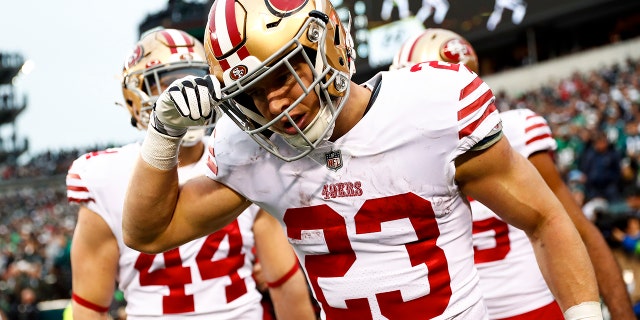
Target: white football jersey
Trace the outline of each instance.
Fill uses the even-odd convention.
[[[473,240],[476,264],[480,277],[480,284],[484,294],[486,304],[491,318],[498,319],[519,315],[539,308],[551,303],[554,299],[540,271],[530,242],[525,232],[506,223],[485,206],[477,201],[472,200],[471,205],[473,217]],[[556,150],[556,141],[552,138],[551,131],[544,118],[527,109],[518,109],[500,113],[503,124],[503,133],[515,150],[527,158],[535,152]]]
[[[491,92],[486,84],[463,66],[434,62],[407,69],[380,73],[367,86],[375,88],[375,81],[380,79],[379,92],[375,90],[367,113],[350,131],[333,143],[325,142],[309,156],[293,162],[282,161],[261,148],[226,116],[219,120],[212,138],[214,142],[207,175],[235,190],[263,208],[280,220],[305,269],[306,275],[326,319],[485,319],[486,315],[473,258],[470,209],[454,181],[455,170],[454,159],[500,129],[500,118]],[[271,139],[284,153],[292,149],[279,135],[273,135]]]
[[[74,161],[67,175],[68,197],[70,201],[78,202],[100,215],[109,226],[118,242],[120,253],[118,279],[119,287],[124,293],[127,304],[126,311],[129,319],[147,319],[151,317],[166,319],[214,319],[262,319],[261,296],[257,290],[252,275],[252,268],[254,240],[252,229],[258,207],[253,206],[241,214],[237,220],[221,230],[206,237],[195,240],[161,254],[143,254],[128,247],[123,243],[122,224],[122,210],[125,194],[140,147],[136,143],[117,148],[86,154]],[[193,165],[179,168],[179,176],[181,183],[202,173],[206,160],[206,151],[201,160]],[[134,182],[135,187],[144,188],[144,182]]]

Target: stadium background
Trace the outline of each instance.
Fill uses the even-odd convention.
[[[613,226],[625,226],[627,219],[636,217],[640,192],[637,169],[640,158],[640,135],[637,131],[640,116],[640,1],[618,0],[527,0],[524,18],[514,23],[511,10],[505,9],[495,29],[489,31],[487,23],[494,8],[494,0],[452,0],[441,24],[434,22],[435,11],[423,22],[414,16],[423,5],[421,0],[408,1],[409,13],[405,17],[394,5],[388,18],[382,18],[384,0],[333,0],[341,19],[352,19],[352,31],[358,55],[355,82],[362,82],[390,65],[391,58],[404,39],[423,28],[442,27],[458,32],[472,43],[479,57],[481,75],[494,89],[501,109],[525,106],[534,109],[547,118],[559,143],[558,165],[578,197],[588,200],[583,185],[589,173],[577,171],[579,155],[595,132],[604,132],[609,138],[612,147],[622,155],[621,167],[633,169],[630,179],[621,177],[621,197],[603,203],[585,203],[587,213],[593,215],[607,238]],[[20,137],[14,122],[28,106],[28,93],[18,94],[10,84],[26,60],[19,52],[3,52],[0,45],[0,127],[9,128],[0,139],[0,310],[9,315],[22,304],[23,314],[37,308],[41,319],[57,319],[71,294],[69,249],[77,208],[66,203],[65,173],[72,161],[83,153],[108,147],[104,145],[80,146],[74,149],[43,152],[18,165],[17,159],[29,149],[29,141]],[[139,33],[158,26],[182,29],[202,40],[211,1],[168,0],[165,10],[149,14],[139,25]],[[623,252],[615,242],[611,241],[636,302],[640,300],[640,291],[636,286],[640,277],[640,268],[633,254]],[[117,294],[113,307],[115,319],[117,308],[123,304],[122,297]],[[582,140],[582,146],[572,148]]]

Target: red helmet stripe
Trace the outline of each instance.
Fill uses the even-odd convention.
[[[194,52],[195,45],[192,38],[185,32],[173,29],[168,29],[161,32],[168,44],[171,50],[171,54],[179,53]]]
[[[229,54],[229,56],[224,59],[219,60],[220,65],[223,70],[227,70],[231,66],[250,55],[248,49],[244,46],[239,47],[243,40],[243,36],[238,28],[236,21],[236,11],[235,0],[221,0],[215,2],[209,15],[209,25],[210,39],[212,50],[216,58]]]
[[[236,22],[235,1],[233,0],[227,0],[227,4],[225,8],[225,19],[230,42],[232,47],[235,47],[241,43],[242,39]]]
[[[188,50],[188,52],[194,52],[194,46],[195,48],[194,42],[193,42],[191,37],[186,33],[184,32],[180,32],[181,35],[183,40],[184,40],[185,45]]]
[[[226,60],[228,59],[223,59],[218,61],[220,65],[220,67],[224,70],[228,70],[230,67],[230,65],[228,61]]]
[[[218,5],[223,5],[224,1],[215,1],[209,15],[209,29],[211,46],[215,56],[217,57],[222,55],[222,53],[218,39],[216,31],[217,30],[216,25],[217,20],[215,18]]]
[[[170,50],[172,54],[177,53],[177,50],[175,42],[173,38],[169,32],[165,30],[163,31],[160,32],[160,33],[166,40],[169,46]]]
[[[428,35],[426,34],[428,33],[423,33],[423,34],[416,38],[414,42],[411,45],[411,47],[409,51],[407,61],[412,61],[414,50],[417,45],[422,38]]]

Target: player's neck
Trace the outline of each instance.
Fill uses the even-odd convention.
[[[178,156],[179,167],[187,166],[199,161],[204,151],[204,143],[200,142],[193,146],[189,147],[180,146],[180,151]]]
[[[341,137],[354,127],[362,118],[364,115],[372,93],[369,89],[351,82],[351,87],[350,94],[347,101],[336,122],[335,128],[330,139],[332,142]]]

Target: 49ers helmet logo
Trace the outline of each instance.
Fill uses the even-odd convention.
[[[237,65],[230,71],[229,76],[234,81],[239,79],[248,73],[248,68],[244,65]]]
[[[130,68],[132,67],[141,60],[142,56],[143,56],[144,50],[141,45],[136,45],[135,49],[133,51],[127,59],[126,62],[126,68]]]
[[[473,55],[473,50],[471,46],[465,41],[461,39],[451,39],[443,44],[440,55],[448,62],[456,63],[465,62]]]
[[[281,17],[285,17],[295,13],[304,7],[308,2],[308,0],[265,0],[265,4],[272,14]]]

